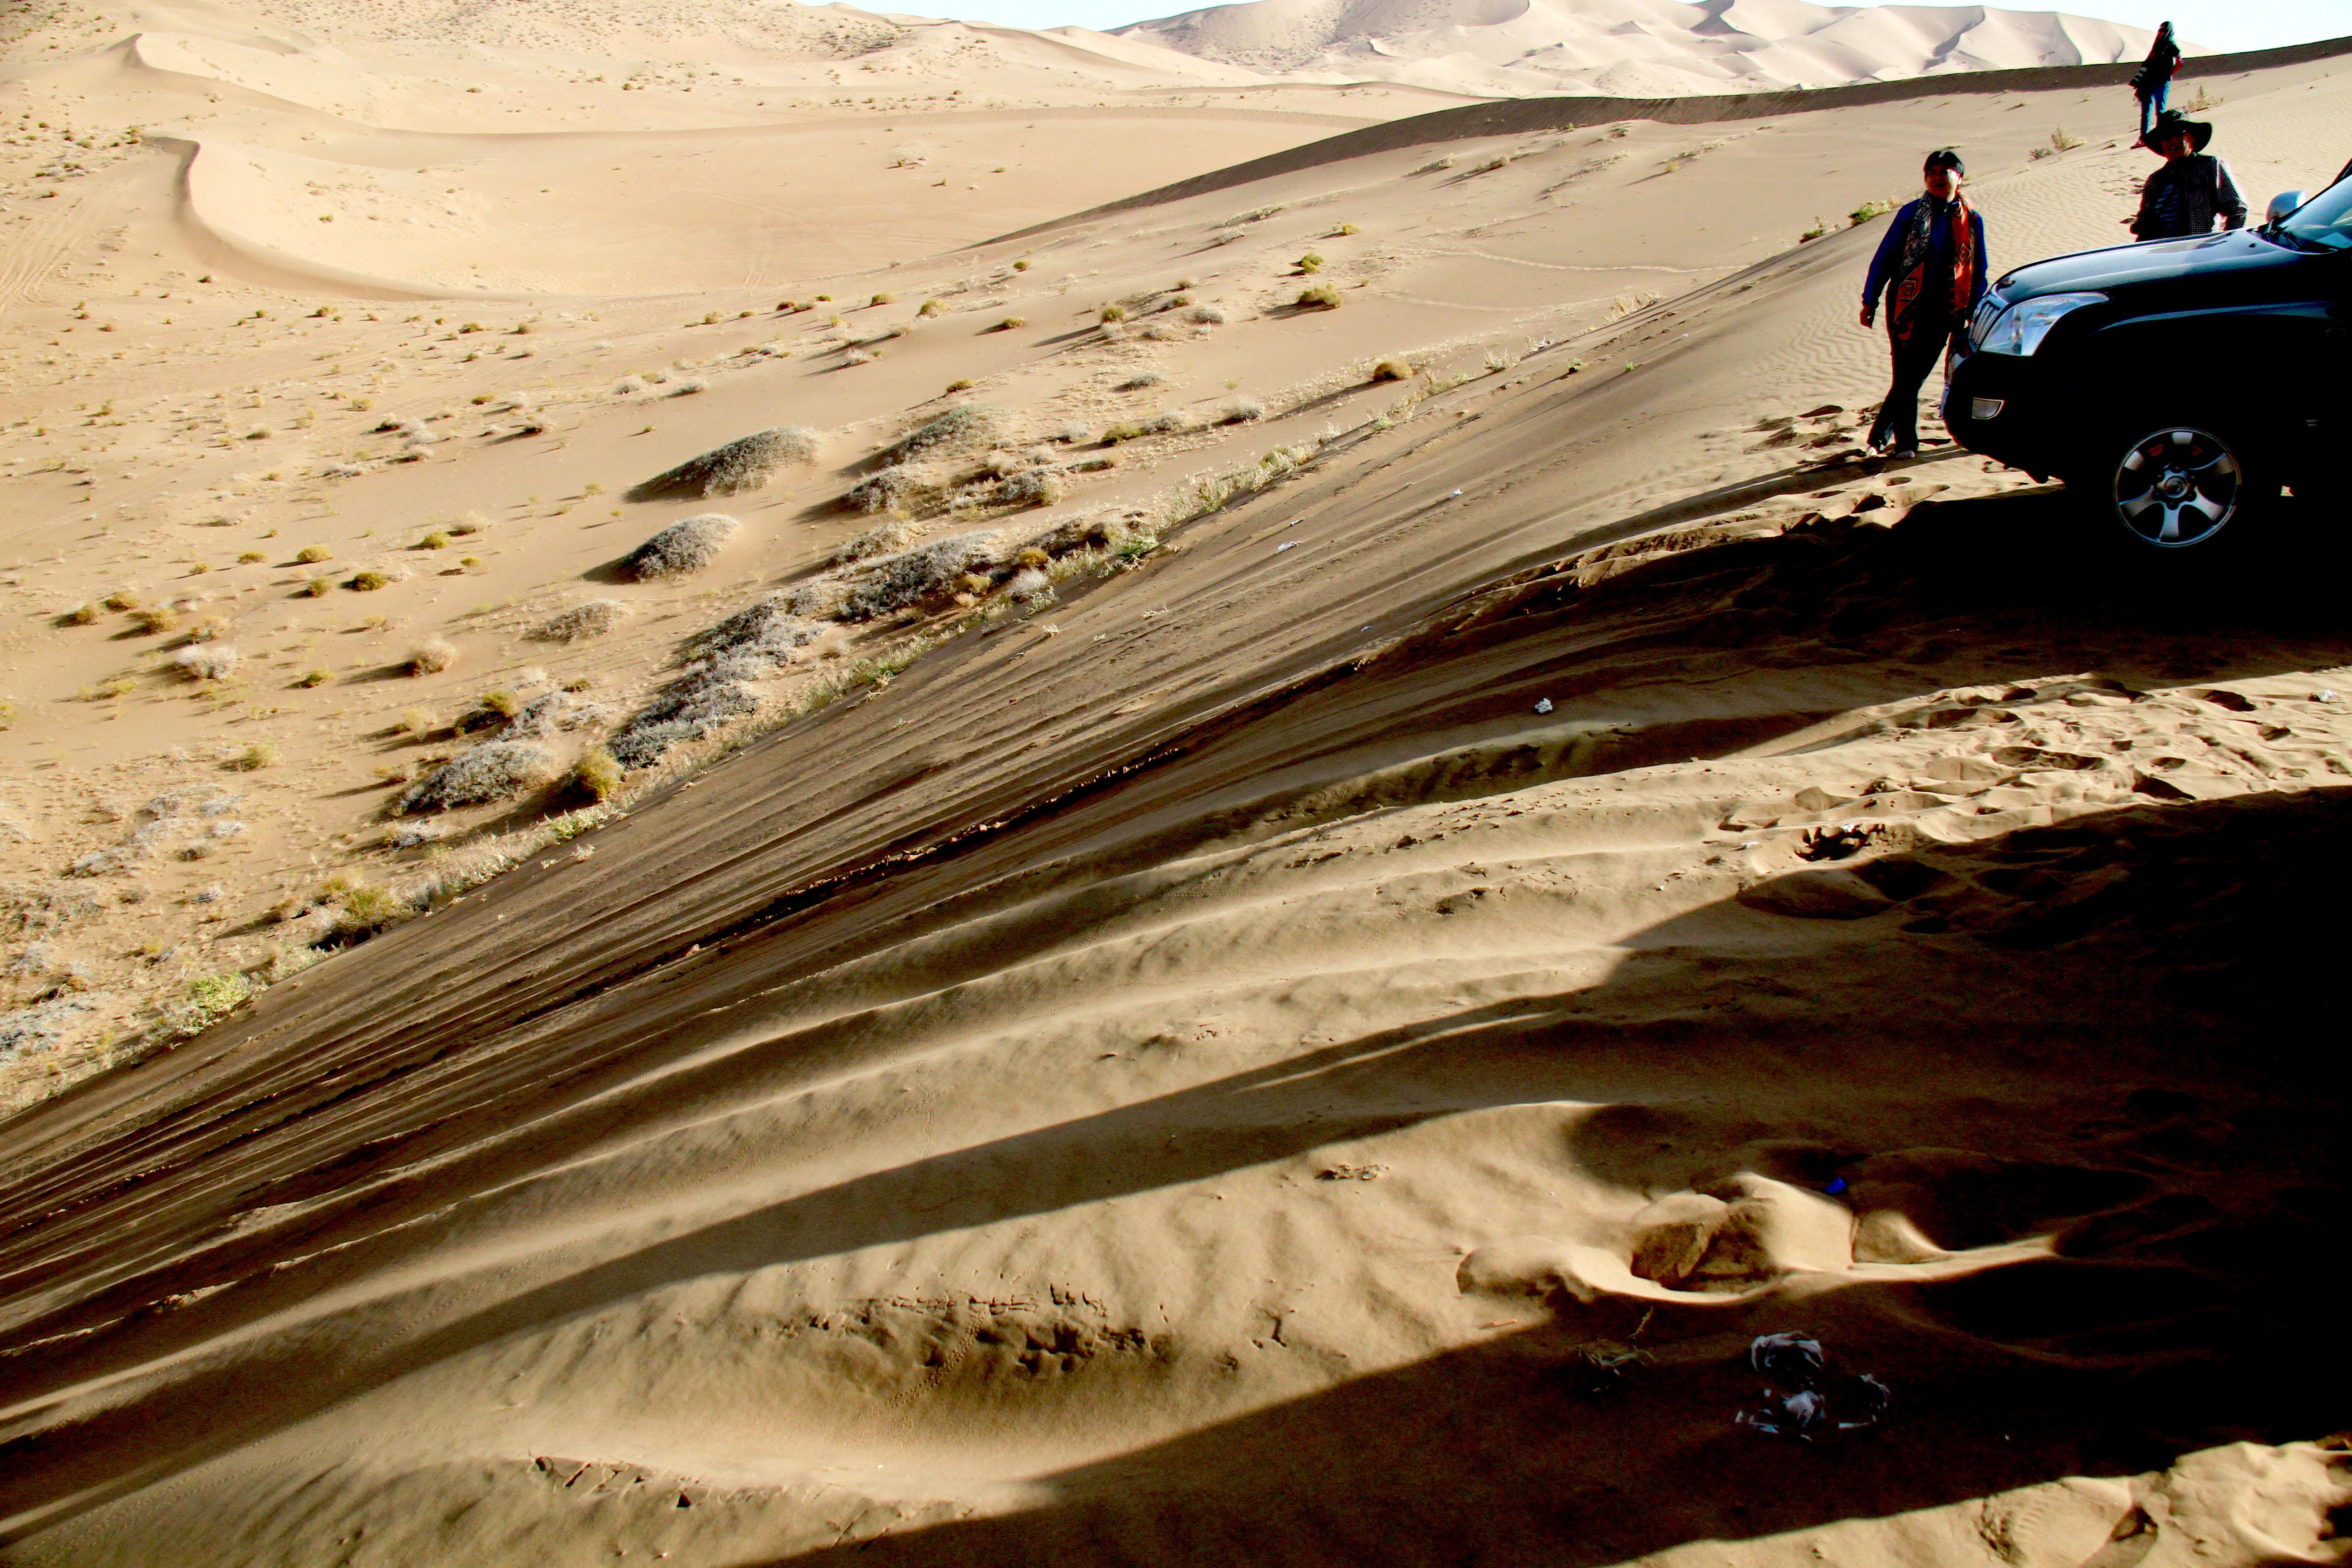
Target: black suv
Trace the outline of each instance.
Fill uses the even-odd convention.
[[[2299,192],[2274,198],[2262,227],[2084,253],[2035,263],[2002,276],[1985,297],[1952,361],[1944,411],[1948,428],[1962,446],[2045,479],[2054,475],[2148,545],[2176,549],[2207,542],[2291,487],[2308,503],[2325,461],[2345,463],[2352,428],[2352,177],[2305,201]]]

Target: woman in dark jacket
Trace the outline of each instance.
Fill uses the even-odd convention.
[[[1893,380],[1868,442],[1871,449],[1901,457],[1916,455],[1916,402],[1923,382],[1943,355],[1954,332],[1963,330],[1987,289],[1989,273],[1983,221],[1960,193],[1965,167],[1957,152],[1943,150],[1929,154],[1923,169],[1926,195],[1898,209],[1874,256],[1864,291],[1859,321],[1865,329],[1874,325],[1882,291],[1886,297]]]
[[[2140,134],[2144,140],[2157,119],[2161,116],[2166,107],[2170,81],[2178,69],[2182,55],[2174,38],[2172,22],[2161,22],[2147,57],[2130,81],[2140,108]]]

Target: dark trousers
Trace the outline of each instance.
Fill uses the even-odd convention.
[[[2140,135],[2145,138],[2152,127],[2156,119],[2165,111],[2168,96],[2169,79],[2158,83],[2139,100],[2141,116]]]
[[[1891,339],[1893,374],[1891,384],[1872,433],[1870,446],[1885,450],[1911,449],[1917,447],[1917,399],[1926,377],[1938,366],[1956,325],[1948,321],[1942,324],[1918,323],[1908,342]]]

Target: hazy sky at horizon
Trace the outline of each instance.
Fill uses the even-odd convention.
[[[2060,10],[2152,29],[2161,20],[2171,19],[2182,38],[2219,50],[2243,50],[2352,35],[2352,0],[2089,0],[2084,4],[2034,5],[2025,0],[2002,8]],[[907,5],[908,11],[1032,28],[1074,24],[1103,30],[1195,7],[1180,1],[1166,10],[1139,0],[950,0],[938,6]]]

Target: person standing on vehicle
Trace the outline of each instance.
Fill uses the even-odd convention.
[[[2171,79],[2180,65],[2181,53],[2174,38],[2172,23],[2168,20],[2161,23],[2146,60],[2129,81],[2138,101],[2140,115],[2139,133],[2145,141],[2155,120],[2164,113]]]
[[[1958,153],[1948,149],[1929,153],[1923,167],[1925,195],[1898,209],[1873,259],[1863,295],[1859,321],[1866,330],[1874,324],[1881,293],[1885,295],[1893,370],[1892,383],[1868,441],[1872,450],[1905,458],[1917,452],[1916,404],[1922,384],[1945,353],[1954,333],[1963,329],[1988,288],[1984,223],[1960,193],[1966,169]]]
[[[2223,161],[2202,151],[2213,136],[2211,124],[2189,120],[2179,111],[2168,111],[2158,118],[2146,143],[2166,162],[2145,180],[2137,215],[2123,221],[2141,242],[2197,236],[2210,233],[2217,216],[2228,230],[2244,226],[2249,212]]]

